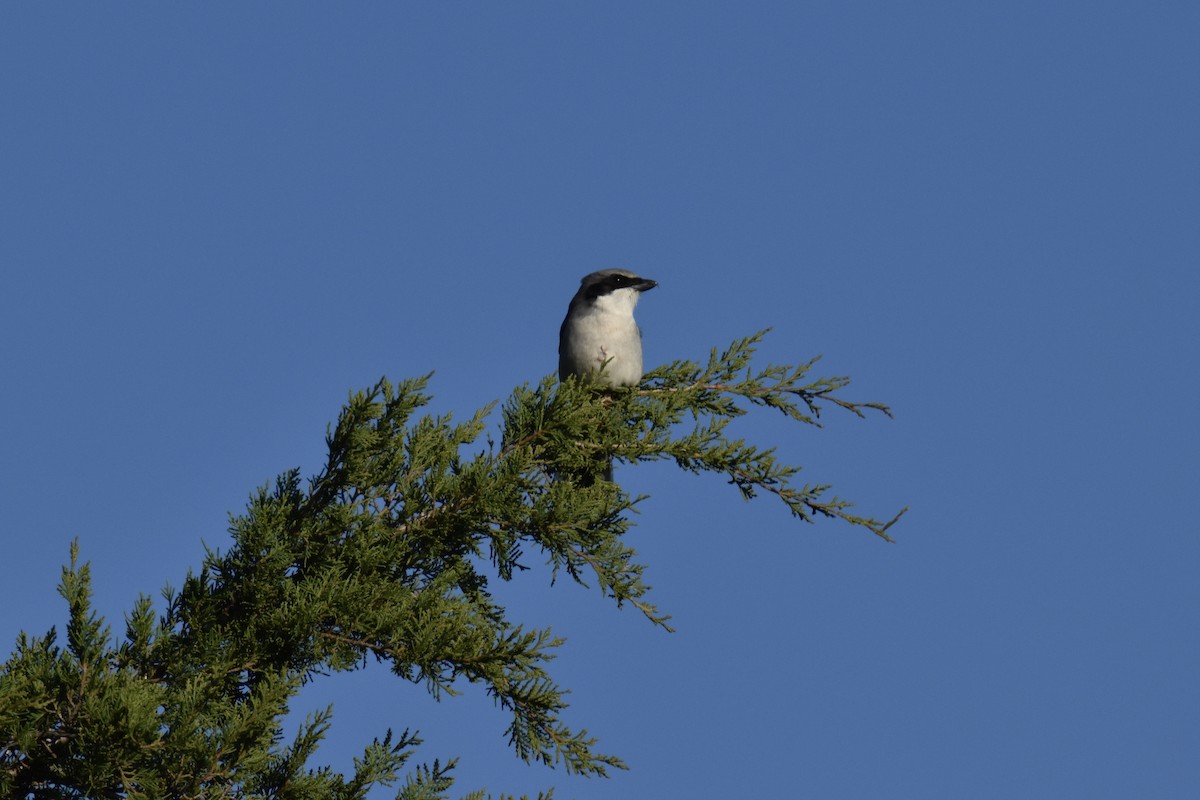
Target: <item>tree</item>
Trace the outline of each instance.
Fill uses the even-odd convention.
[[[165,607],[156,617],[150,597],[137,599],[120,640],[91,609],[89,566],[79,563],[76,542],[59,587],[70,608],[64,645],[53,628],[41,638],[22,634],[0,674],[0,794],[16,798],[362,798],[371,786],[399,784],[398,799],[448,797],[454,762],[421,764],[403,773],[420,740],[413,732],[387,733],[367,744],[352,776],[307,764],[330,723],[332,709],[313,712],[292,742],[283,742],[281,722],[296,691],[319,673],[360,669],[371,659],[438,696],[463,680],[480,683],[511,718],[507,736],[518,757],[597,777],[624,766],[619,757],[599,752],[586,730],[571,730],[560,721],[564,693],[546,667],[561,639],[547,629],[529,630],[510,618],[489,592],[490,579],[510,580],[530,567],[527,551],[541,551],[553,576],[596,582],[616,605],[630,604],[666,630],[669,618],[648,601],[637,554],[623,541],[630,509],[647,498],[631,496],[602,476],[609,455],[626,462],[671,459],[688,472],[720,472],[749,499],[762,491],[776,496],[802,521],[833,517],[885,538],[900,514],[885,522],[856,515],[824,485],[792,486],[797,469],[777,462],[772,451],[724,435],[727,424],[750,404],[776,409],[789,419],[813,426],[828,405],[862,415],[886,406],[841,399],[848,378],[806,379],[815,362],[753,370],[749,360],[765,331],[712,354],[707,364],[677,362],[648,373],[637,388],[609,390],[575,379],[520,386],[502,407],[502,437],[479,449],[492,405],[463,422],[414,414],[428,402],[425,377],[353,393],[327,437],[329,459],[305,487],[294,469],[258,491],[231,524],[232,543],[226,552],[210,551],[177,591],[164,589]]]

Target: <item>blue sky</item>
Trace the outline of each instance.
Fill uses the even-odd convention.
[[[335,726],[321,759],[345,770],[363,742],[389,726],[425,732],[424,759],[461,755],[458,789],[533,793],[554,784],[561,798],[779,796],[826,798],[1184,798],[1200,793],[1200,669],[1197,494],[1200,249],[1200,12],[1193,3],[1012,3],[22,4],[0,10],[1,464],[0,642],[65,621],[55,582],[74,536],[94,568],[98,607],[117,625],[140,591],[154,595],[227,541],[227,515],[282,470],[319,468],[325,429],[350,390],[435,370],[433,411],[464,415],[555,369],[557,326],[582,274],[621,265],[660,281],[639,308],[648,364],[693,357],[770,325],[762,362],[822,358],[823,372],[854,377],[850,397],[890,403],[896,420],[831,417],[822,432],[751,414],[736,432],[766,444],[878,517],[911,504],[892,545],[839,524],[802,525],[766,498],[748,504],[715,476],[690,477],[662,463],[618,470],[630,490],[650,494],[632,534],[674,635],[538,571],[499,589],[516,616],[566,635],[556,674],[573,692],[568,716],[632,766],[604,782],[520,764],[503,743],[504,716],[476,691],[437,703],[377,668],[317,682],[298,699],[297,713],[334,702]]]

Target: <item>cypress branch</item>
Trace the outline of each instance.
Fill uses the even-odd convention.
[[[627,767],[619,757],[597,751],[597,738],[565,724],[566,693],[548,669],[563,639],[548,629],[523,627],[493,598],[490,581],[560,577],[595,587],[618,606],[628,603],[667,631],[669,617],[649,602],[644,563],[624,539],[634,507],[646,500],[603,478],[610,458],[626,462],[671,460],[687,472],[720,474],[744,497],[775,496],[800,520],[836,519],[885,538],[903,511],[885,521],[853,513],[852,504],[821,483],[793,484],[800,467],[779,462],[774,449],[728,436],[728,425],[754,405],[775,410],[789,420],[818,428],[826,408],[840,408],[862,418],[872,411],[892,416],[886,405],[845,399],[848,377],[810,377],[818,360],[755,369],[751,359],[766,330],[713,351],[706,362],[677,361],[648,373],[639,387],[609,389],[576,378],[519,386],[500,408],[500,440],[486,435],[492,404],[459,423],[448,416],[416,416],[428,403],[428,375],[352,393],[327,438],[325,465],[305,484],[293,469],[253,495],[244,514],[231,518],[228,551],[209,551],[156,618],[150,598],[137,598],[119,643],[91,607],[91,577],[74,544],[59,587],[70,609],[64,649],[53,630],[39,639],[22,634],[0,673],[0,794],[12,797],[364,797],[372,787],[399,784],[397,798],[444,798],[453,784],[454,758],[405,769],[420,741],[416,734],[386,735],[367,744],[350,777],[307,765],[332,723],[332,708],[312,713],[291,742],[283,744],[281,722],[299,688],[317,677],[383,662],[393,674],[434,694],[457,694],[461,680],[480,684],[510,719],[507,735],[517,757],[593,777]]]

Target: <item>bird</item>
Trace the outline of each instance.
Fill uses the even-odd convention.
[[[627,270],[609,269],[591,273],[582,278],[579,289],[572,299],[560,329],[559,348],[559,379],[596,373],[599,382],[612,387],[637,385],[643,375],[642,338],[633,313],[641,293],[657,287],[657,281],[643,278]]]
[[[656,287],[658,283],[622,269],[607,269],[588,274],[581,279],[580,287],[572,299],[560,329],[559,348],[559,378],[592,376],[599,384],[611,387],[637,386],[643,375],[642,337],[633,313],[641,294]],[[611,458],[604,472],[606,480],[612,481]]]

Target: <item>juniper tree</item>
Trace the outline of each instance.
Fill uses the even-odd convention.
[[[529,629],[510,617],[488,590],[491,580],[508,581],[543,560],[551,576],[596,583],[615,605],[636,607],[651,623],[669,630],[668,617],[649,601],[638,554],[624,541],[631,509],[645,500],[602,478],[609,455],[622,462],[672,460],[685,471],[720,473],[746,497],[773,494],[800,520],[837,519],[886,539],[893,522],[857,515],[824,484],[793,485],[798,468],[778,462],[772,451],[726,435],[727,425],[751,405],[765,406],[798,423],[819,427],[822,411],[833,406],[860,416],[886,406],[843,399],[848,378],[809,378],[814,362],[754,369],[749,362],[763,332],[735,343],[703,364],[679,361],[647,374],[639,387],[611,390],[573,379],[520,386],[502,406],[498,438],[487,435],[493,405],[458,423],[447,416],[415,416],[429,400],[424,377],[353,393],[327,437],[328,461],[308,482],[292,469],[253,495],[244,514],[232,518],[228,549],[208,552],[177,590],[165,590],[161,612],[144,596],[136,600],[119,638],[91,609],[89,570],[74,544],[59,587],[70,608],[64,643],[53,628],[44,637],[22,634],[0,674],[0,795],[16,798],[361,798],[375,785],[398,785],[397,798],[447,798],[454,760],[408,766],[420,739],[413,733],[388,731],[366,745],[350,776],[308,763],[331,722],[332,709],[314,711],[291,741],[283,741],[282,721],[297,690],[319,674],[355,670],[373,661],[438,696],[465,681],[480,684],[511,719],[506,735],[517,757],[594,777],[625,766],[618,756],[600,752],[586,730],[571,730],[559,719],[565,700],[546,663],[563,640],[548,629]]]

